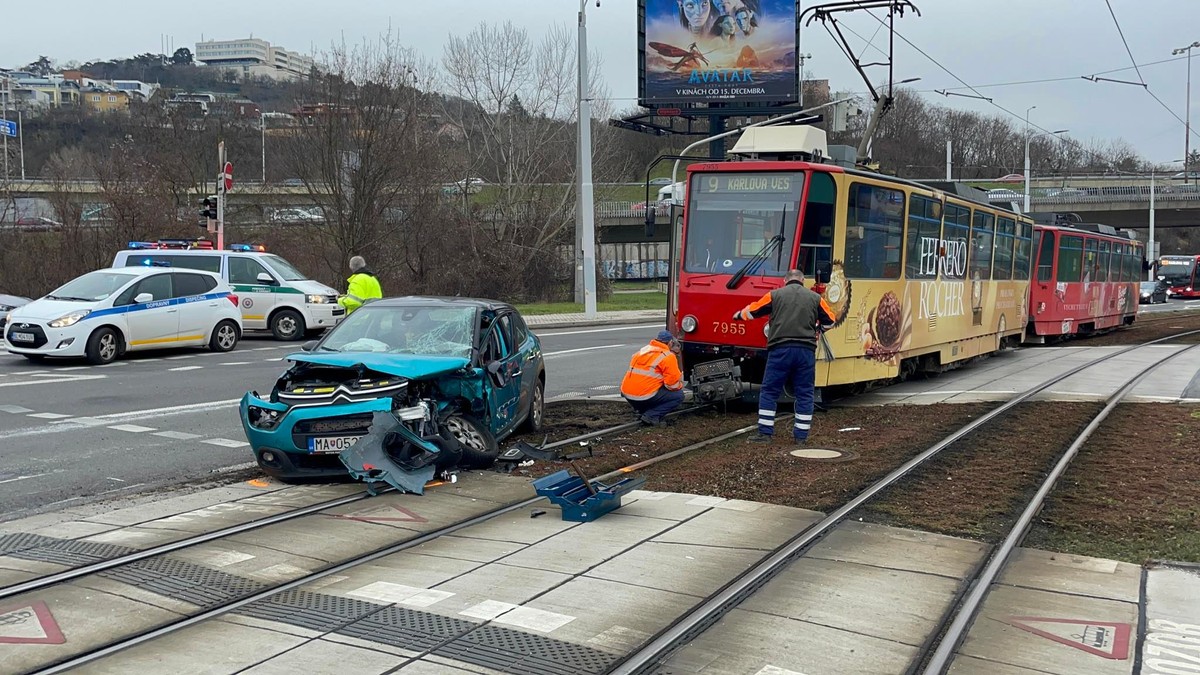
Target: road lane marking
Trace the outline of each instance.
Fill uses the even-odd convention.
[[[19,481],[43,476],[50,474],[48,473],[43,473],[41,474],[27,475],[1,480],[0,479],[0,484]]]
[[[572,335],[586,334],[630,330],[652,330],[658,324],[651,324],[647,324],[597,329],[572,331],[552,333],[540,333],[535,330],[533,331],[539,338]]]
[[[0,412],[3,412],[13,414],[24,414],[34,412],[30,409],[13,405],[0,405]]]
[[[568,354],[606,349],[629,347],[629,345],[619,344],[615,345],[605,345],[572,349],[544,353],[543,356],[546,357],[558,356]]]
[[[112,420],[130,420],[140,418],[179,414],[218,409],[237,405],[241,398],[207,402],[132,411],[94,416],[99,419]]]
[[[218,365],[229,366],[235,366],[250,365],[252,362],[225,362]]]
[[[124,424],[120,425],[111,425],[107,428],[115,430],[133,433],[140,433],[154,431],[156,430],[153,428],[129,424]]]
[[[71,417],[71,415],[46,412],[34,413],[28,415],[28,417],[33,418],[53,420],[62,420]]]
[[[199,369],[203,369],[203,366],[183,366],[185,367],[170,368],[167,372],[179,372],[195,370]]]
[[[238,441],[221,438],[213,438],[200,441],[202,443],[229,448],[236,448],[249,447],[250,443],[243,441]]]
[[[173,431],[163,431],[159,432],[154,432],[153,435],[174,440],[192,440],[200,438],[202,437],[200,435],[183,432]]]
[[[19,382],[6,382],[0,383],[0,388],[49,384],[53,383],[74,382],[79,382],[107,378],[107,375],[76,375],[38,380],[34,380]]]
[[[199,355],[191,354],[193,355],[181,355],[169,357],[165,357],[165,360],[181,360],[194,358]]]

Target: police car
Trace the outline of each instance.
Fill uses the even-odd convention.
[[[8,317],[6,337],[8,351],[38,362],[47,357],[84,357],[92,364],[109,364],[127,351],[172,347],[206,346],[215,351],[228,352],[237,346],[242,330],[238,299],[229,286],[215,274],[196,270],[176,270],[157,266],[100,269],[78,277],[43,297],[13,310]]]

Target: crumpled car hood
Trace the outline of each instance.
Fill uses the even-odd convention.
[[[365,352],[332,352],[328,353],[303,353],[288,355],[288,360],[295,362],[339,367],[352,368],[360,364],[372,370],[390,375],[414,379],[430,378],[451,373],[465,368],[470,362],[467,358],[460,357],[399,354],[385,354]]]

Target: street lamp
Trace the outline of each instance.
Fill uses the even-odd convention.
[[[1024,166],[1024,213],[1028,214],[1030,209],[1030,144],[1032,139],[1044,136],[1066,133],[1069,129],[1063,129],[1050,132],[1045,132],[1031,136],[1026,132]]]
[[[1197,41],[1185,47],[1174,49],[1171,55],[1187,54],[1187,74],[1186,97],[1185,128],[1185,138],[1184,171],[1185,183],[1189,181],[1190,139],[1190,70],[1191,50],[1200,46],[1200,41]]]
[[[578,139],[577,172],[576,249],[582,253],[582,269],[576,272],[576,302],[583,301],[585,318],[596,318],[596,256],[594,214],[594,200],[592,180],[591,111],[587,77],[586,13],[587,0],[580,0],[578,16],[577,63],[578,108],[577,129]],[[601,4],[596,0],[597,7]]]

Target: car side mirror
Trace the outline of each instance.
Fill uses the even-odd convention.
[[[301,350],[305,352],[310,352],[314,350],[318,343],[317,339],[303,343],[301,346]]]
[[[265,272],[260,272],[256,278],[259,283],[269,285],[274,285],[278,282],[269,274]]]
[[[144,292],[137,294],[134,298],[134,304],[143,304],[151,302],[154,300],[153,294]]]
[[[486,365],[486,369],[490,377],[496,386],[504,386],[507,381],[506,375],[503,371],[503,364],[499,361],[491,361]]]
[[[816,281],[820,284],[828,284],[831,278],[832,266],[830,262],[823,262],[818,265],[816,273]]]

